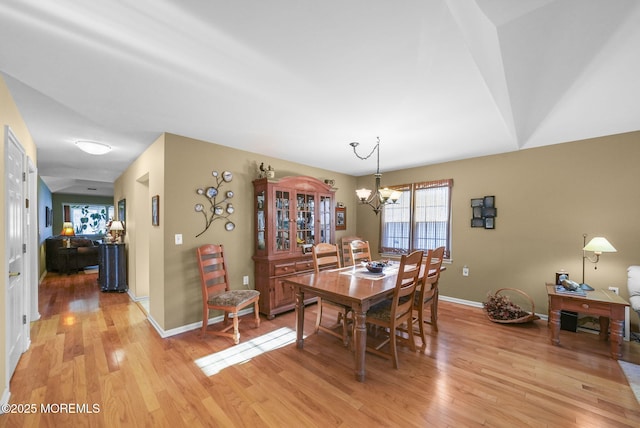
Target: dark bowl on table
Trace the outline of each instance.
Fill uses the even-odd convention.
[[[367,270],[372,273],[382,273],[384,268],[385,264],[380,262],[368,262],[366,265]]]

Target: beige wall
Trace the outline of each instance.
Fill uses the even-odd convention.
[[[619,252],[603,255],[597,270],[587,263],[586,281],[597,287],[617,286],[626,299],[626,267],[640,262],[640,225],[634,221],[640,207],[636,184],[640,182],[640,171],[634,163],[640,158],[640,132],[384,173],[382,182],[386,185],[453,177],[452,260],[442,278],[440,291],[444,296],[477,302],[484,301],[487,293],[505,287],[521,288],[535,299],[537,313],[546,313],[547,305],[544,283],[553,280],[556,271],[564,267],[577,282],[581,280],[582,233],[607,236]],[[126,196],[128,220],[134,210],[144,213],[145,239],[136,239],[136,222],[128,221],[129,284],[135,290],[142,277],[148,282],[152,318],[166,331],[199,321],[201,299],[198,274],[194,256],[196,246],[216,241],[225,245],[234,287],[240,288],[242,276],[248,275],[253,285],[253,216],[252,183],[259,162],[274,166],[278,176],[303,175],[336,179],[337,201],[347,205],[348,230],[337,233],[338,238],[356,233],[370,240],[375,247],[378,242],[379,220],[368,207],[358,206],[353,196],[355,187],[372,186],[372,176],[353,177],[167,133],[136,161],[116,183],[116,200]],[[222,222],[216,222],[199,238],[194,237],[204,229],[204,218],[192,208],[203,200],[194,190],[213,184],[212,170],[233,172],[234,180],[221,188],[234,191],[234,232],[225,232]],[[494,194],[498,211],[495,231],[470,227],[470,199]],[[150,197],[160,194],[160,227],[150,227]],[[174,234],[183,234],[183,246],[174,245]],[[463,277],[460,272],[465,264],[470,268],[470,277]],[[151,262],[132,256],[146,253]],[[149,187],[147,191],[135,191],[136,185]]]
[[[161,207],[164,198],[165,170],[165,140],[163,134],[137,159],[126,170],[114,183],[114,203],[117,214],[118,208],[118,201],[125,198],[126,206],[124,239],[127,246],[128,273],[127,277],[131,295],[135,298],[149,297],[151,305],[150,311],[152,318],[162,326],[164,322],[164,299],[160,285],[164,284],[164,271],[163,267],[164,249],[162,214],[159,228],[150,226],[150,195],[160,195]],[[150,288],[152,283],[158,286]]]
[[[37,158],[36,147],[31,136],[2,76],[0,76],[0,125],[2,136],[2,142],[0,145],[0,157],[4,165],[5,151],[5,126],[9,126],[25,150],[27,156],[32,160],[34,165],[37,165]],[[6,342],[5,303],[6,285],[4,279],[0,284],[0,335],[0,397],[5,386],[8,382],[5,371],[6,363]],[[5,186],[4,179],[4,166],[0,175],[0,208],[0,224],[5,226],[5,199],[4,190]],[[5,245],[0,246],[0,271],[4,275],[3,278],[8,278],[6,259]],[[6,243],[5,228],[0,226],[0,242]],[[38,206],[34,202],[33,206]]]
[[[145,273],[140,272],[146,262],[139,263],[131,254],[145,253],[140,247],[147,247],[151,261],[148,267],[150,311],[153,319],[162,329],[169,330],[197,322],[201,319],[201,292],[195,254],[196,247],[208,243],[223,243],[227,257],[232,287],[242,288],[242,276],[249,275],[252,288],[254,283],[253,250],[253,191],[252,182],[257,176],[257,166],[262,161],[276,169],[276,178],[291,175],[307,175],[322,179],[335,179],[337,189],[336,200],[346,204],[348,213],[353,213],[356,207],[352,197],[355,187],[355,178],[350,176],[264,156],[219,145],[166,133],[148,150],[116,181],[115,200],[125,197],[127,201],[127,218],[131,218],[132,210],[145,210],[144,224],[127,222],[127,239],[129,259],[129,285],[135,289]],[[226,170],[233,172],[233,180],[220,189],[234,191],[233,204],[236,212],[229,218],[237,225],[234,231],[224,231],[224,222],[216,221],[199,237],[195,237],[205,228],[204,216],[194,210],[195,203],[205,203],[205,199],[196,193],[197,188],[205,188],[214,184],[213,169],[221,173]],[[160,227],[150,227],[150,207],[152,195],[160,195]],[[134,192],[136,181],[147,174],[149,192]],[[355,233],[355,216],[347,215],[348,229],[337,233],[338,237]],[[137,239],[137,228],[150,228],[147,239]],[[175,245],[175,234],[183,234],[183,245]]]
[[[441,295],[478,302],[484,301],[488,291],[506,287],[520,288],[534,298],[537,312],[547,313],[547,299],[544,285],[546,281],[555,281],[555,271],[563,268],[569,271],[571,278],[578,282],[582,280],[582,235],[605,236],[619,252],[602,255],[596,271],[593,264],[587,263],[584,281],[597,288],[619,287],[622,297],[628,298],[626,268],[640,261],[640,132],[625,134],[452,162],[386,173],[382,177],[383,186],[436,179],[453,178],[452,223],[452,261],[440,281]],[[471,210],[470,199],[495,194],[498,214],[495,231],[470,227]],[[377,245],[379,238],[378,218],[367,207],[358,207],[357,232]],[[372,185],[372,177],[358,177],[358,186]],[[470,270],[469,277],[462,277],[462,268],[466,264]],[[637,325],[638,318],[632,312],[631,321]]]

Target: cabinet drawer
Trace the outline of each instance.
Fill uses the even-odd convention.
[[[274,276],[280,276],[295,273],[296,269],[295,263],[285,263],[281,264],[278,264],[274,265]]]
[[[588,300],[584,299],[570,299],[572,300],[566,299],[562,305],[562,309],[572,311],[588,314],[594,315],[605,316],[609,316],[611,311],[611,307],[608,303]]]
[[[295,266],[296,272],[301,272],[314,270],[314,265],[312,260],[307,260],[305,261],[300,261],[296,262]]]

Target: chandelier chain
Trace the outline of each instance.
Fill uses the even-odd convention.
[[[376,150],[378,154],[377,159],[377,167],[376,174],[379,174],[379,151],[380,139],[381,138],[377,137],[377,143],[373,148],[370,153],[366,156],[362,156],[357,153],[357,149],[356,149],[359,144],[358,142],[353,142],[349,144],[353,147],[353,151],[356,156],[357,157],[362,160],[366,160],[370,158]]]

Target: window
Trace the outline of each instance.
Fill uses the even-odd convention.
[[[108,205],[66,204],[63,206],[64,214],[64,218],[72,222],[74,229],[76,235],[102,235],[107,233],[107,224],[114,216],[114,205]]]
[[[453,179],[447,179],[389,187],[402,193],[402,195],[396,204],[388,204],[383,207],[382,214],[381,249],[382,253],[407,254],[416,250],[427,251],[441,246],[445,246],[445,258],[450,258],[450,248],[451,234],[450,230],[451,210],[451,189],[453,185]]]

